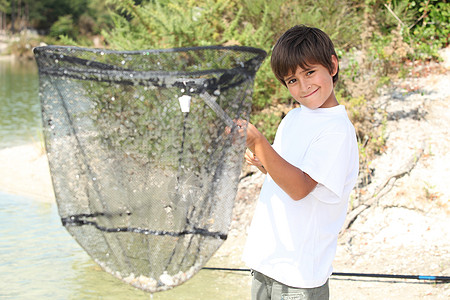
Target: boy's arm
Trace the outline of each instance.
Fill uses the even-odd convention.
[[[265,166],[260,165],[262,166],[257,166],[257,167],[262,173],[267,174],[267,170],[263,167]]]
[[[247,147],[257,156],[259,160],[271,177],[277,184],[285,192],[294,200],[299,200],[305,197],[314,189],[317,184],[309,175],[298,168],[292,165],[285,160],[275,151],[267,140],[251,123],[247,123]]]

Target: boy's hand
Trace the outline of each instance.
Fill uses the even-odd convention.
[[[267,172],[264,167],[261,161],[257,158],[255,154],[248,149],[246,149],[245,158],[248,164],[255,166],[259,169],[262,173],[267,174]]]
[[[257,158],[255,154],[248,149],[246,149],[245,158],[248,164],[253,165],[257,167],[263,166],[262,165],[262,164],[258,158]]]
[[[241,119],[235,120],[235,122],[239,128],[239,132],[243,135],[245,129],[247,135],[246,140],[246,144],[249,149],[254,153],[255,144],[259,141],[257,140],[265,139],[261,132],[252,124],[251,123]]]
[[[256,166],[265,174],[269,173],[271,177],[280,188],[285,192],[294,200],[298,200],[302,199],[310,193],[314,189],[317,184],[308,174],[288,162],[275,151],[272,146],[258,129],[252,124],[244,120],[239,119],[234,121],[241,136],[247,135],[246,143],[249,150],[246,151],[245,157],[248,162]],[[247,152],[251,151],[251,155]]]
[[[259,143],[264,142],[268,143],[263,135],[254,125],[247,121],[242,119],[237,119],[233,120],[236,125],[238,134],[242,137],[246,136],[246,144],[248,149],[246,149],[245,158],[248,163],[255,166],[262,172],[265,174],[268,173],[263,164],[255,154],[255,146]],[[226,127],[225,131],[226,135],[231,133],[231,127]]]

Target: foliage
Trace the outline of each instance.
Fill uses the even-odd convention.
[[[379,59],[396,63],[406,59],[434,59],[438,58],[437,50],[447,46],[449,43],[450,28],[449,24],[450,10],[450,5],[447,1],[431,0],[410,1],[408,0],[391,0],[387,1],[377,0],[366,0],[366,23],[365,27],[369,29],[367,35],[367,39],[371,44],[370,55],[372,59]]]
[[[437,50],[438,50],[449,45],[450,27],[449,23],[450,17],[450,4],[446,1],[433,0],[429,1],[412,1],[415,7],[418,7],[417,12],[421,14],[414,25],[410,27],[412,35],[411,41],[418,45],[419,58],[428,57],[430,56],[435,58],[438,57]]]
[[[61,35],[65,35],[73,38],[75,35],[75,31],[73,19],[72,15],[67,15],[63,16],[60,16],[56,22],[54,23],[50,29],[50,31],[49,35],[52,37],[58,37]]]
[[[9,12],[10,4],[8,0],[0,0],[0,12]]]
[[[139,6],[132,0],[110,0],[108,1],[116,10],[113,19],[114,25],[112,29],[107,29],[102,32],[111,48],[129,50],[138,49],[179,47],[213,45],[243,45],[261,48],[267,51],[270,58],[272,47],[277,38],[288,28],[299,23],[310,24],[321,28],[337,41],[337,46],[344,48],[358,43],[359,27],[351,25],[358,19],[357,9],[353,5],[352,1],[321,0],[317,1],[308,0],[288,2],[279,0],[275,1],[261,0],[211,0],[195,1],[191,0],[143,1]],[[255,79],[253,108],[254,116],[262,109],[272,107],[280,103],[290,103],[290,96],[284,86],[280,85],[273,75],[270,66],[270,62],[267,58],[260,68]],[[275,130],[280,120],[273,117],[260,116],[256,117],[261,124],[261,130],[272,137]]]
[[[92,36],[101,34],[104,38],[106,47],[121,50],[217,45],[243,45],[264,49],[269,55],[261,66],[255,79],[251,121],[271,140],[285,111],[293,107],[293,102],[286,88],[279,83],[272,74],[270,63],[271,50],[278,37],[287,29],[297,24],[306,24],[320,28],[328,34],[335,44],[340,62],[340,79],[335,89],[340,102],[346,105],[357,128],[362,155],[368,161],[383,148],[383,131],[372,123],[376,109],[372,100],[376,94],[378,87],[389,82],[391,77],[405,72],[405,61],[412,60],[438,59],[437,50],[448,46],[450,5],[447,0],[295,0],[291,1],[273,0],[42,0],[38,1],[21,0],[22,5],[29,5],[29,24],[36,28],[49,31],[53,42],[73,45],[92,46]],[[0,0],[0,10],[11,14],[10,8],[11,0]]]
[[[33,28],[41,32],[48,34],[55,23],[67,23],[71,19],[74,26],[73,34],[76,39],[80,35],[98,34],[101,28],[109,26],[111,23],[110,14],[104,0],[41,0],[37,1],[33,0],[0,0],[0,12],[6,12],[11,22],[13,16],[20,25],[19,29],[28,28]],[[56,24],[56,27],[61,27],[61,24]],[[53,35],[55,35],[55,30],[53,30]],[[65,29],[66,33],[69,30]]]

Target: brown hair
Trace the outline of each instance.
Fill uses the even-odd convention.
[[[284,79],[289,73],[294,73],[299,65],[304,70],[311,64],[320,64],[329,70],[330,74],[332,74],[334,67],[332,60],[332,55],[337,56],[331,39],[320,29],[303,25],[296,25],[285,32],[278,40],[273,49],[271,60],[271,66],[274,73],[277,78],[282,84],[286,86]],[[339,65],[337,71],[333,78],[333,83],[336,83],[338,79]]]

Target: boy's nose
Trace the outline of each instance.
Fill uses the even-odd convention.
[[[312,89],[312,85],[309,83],[304,81],[302,82],[301,83],[301,90],[304,92],[302,93],[307,93]]]
[[[311,89],[311,84],[304,79],[299,79],[299,83],[302,91],[306,92]]]

